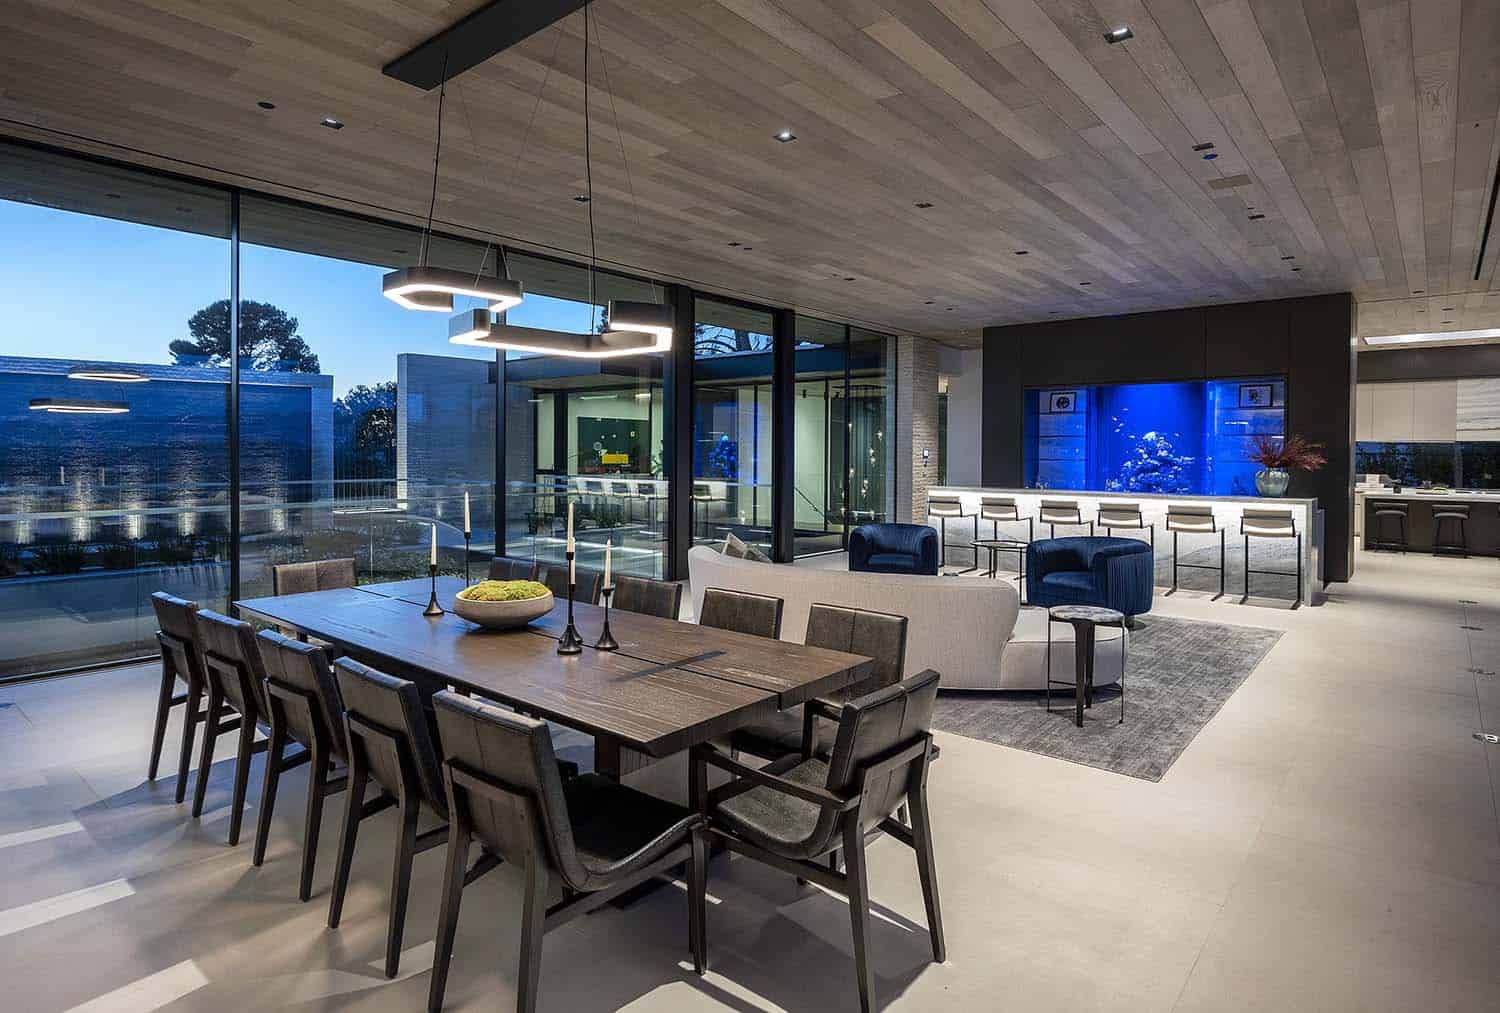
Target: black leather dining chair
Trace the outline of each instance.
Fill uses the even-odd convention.
[[[250,624],[208,609],[201,609],[196,618],[202,650],[207,694],[206,717],[191,815],[198,818],[202,813],[217,737],[232,731],[238,731],[228,844],[238,845],[251,765],[254,754],[268,750],[268,739],[256,740],[257,731],[269,731],[264,695],[265,672],[256,642],[254,629]],[[236,717],[224,717],[231,711]]]
[[[569,568],[565,562],[554,564],[538,564],[535,579],[549,588],[558,600],[566,600],[568,596]],[[576,572],[577,586],[575,592],[577,600],[597,605],[602,584],[602,572],[577,567]]]
[[[535,561],[505,556],[494,556],[490,562],[488,572],[489,579],[506,581],[535,579],[537,565]]]
[[[205,683],[196,621],[197,603],[159,591],[152,594],[152,603],[159,627],[156,635],[160,649],[162,669],[148,769],[148,780],[155,781],[171,710],[176,707],[185,707],[175,794],[177,804],[184,802],[196,730],[206,717],[201,708],[205,693]],[[176,689],[179,680],[185,685],[185,691],[179,694]]]
[[[621,575],[613,577],[615,590],[611,605],[619,610],[676,620],[679,616],[683,591],[681,583]]]
[[[710,820],[710,831],[731,850],[848,897],[861,1010],[874,1009],[874,973],[869,951],[869,880],[865,854],[866,834],[877,829],[914,849],[922,888],[934,961],[944,962],[945,954],[926,782],[933,748],[930,726],[939,680],[938,672],[927,670],[911,678],[832,708],[817,700],[806,705],[819,717],[838,721],[834,748],[827,761],[798,753],[759,769],[743,765],[708,745],[693,747],[693,788]],[[705,792],[709,765],[734,775],[729,783]],[[909,802],[913,821],[908,828],[889,815],[904,802]],[[825,867],[816,860],[842,851],[846,870],[840,873],[834,860]]]
[[[347,763],[342,700],[324,649],[268,630],[258,634],[257,642],[266,673],[265,685],[270,735],[252,864],[263,865],[280,778],[284,772],[306,763],[309,770],[298,900],[307,901],[310,897],[325,798],[347,788],[347,777],[331,777],[334,761]],[[291,741],[303,745],[303,752],[285,757],[285,748]]]
[[[863,680],[824,698],[824,703],[832,709],[847,700],[899,682],[905,669],[908,618],[904,616],[822,603],[811,605],[804,644],[870,657],[874,665]],[[792,707],[735,730],[729,739],[732,750],[771,760],[807,749],[806,735],[813,736],[809,755],[828,757],[834,744],[834,730],[830,725],[813,723],[802,707]]]
[[[777,597],[710,587],[705,589],[701,613],[698,618],[698,625],[776,639],[780,636],[784,601]]]
[[[434,1013],[442,1008],[464,886],[503,861],[518,867],[525,879],[516,1010],[529,1013],[536,1007],[544,934],[684,862],[689,866],[689,944],[699,974],[706,967],[705,889],[707,850],[701,814],[591,773],[564,782],[559,773],[547,724],[471,698],[440,691],[433,699],[444,750],[442,774],[452,819],[428,1007]],[[473,843],[482,849],[472,868],[467,860]],[[561,892],[561,901],[548,905],[555,888]]]
[[[331,929],[339,926],[360,822],[394,806],[400,815],[394,859],[385,962],[386,977],[394,978],[398,971],[413,859],[415,855],[444,843],[448,837],[448,809],[435,747],[436,730],[422,704],[416,685],[346,658],[332,666],[344,706],[344,723],[348,755],[348,787],[328,922]],[[424,811],[441,819],[443,824],[418,835],[418,819]],[[372,779],[382,793],[367,803],[365,796]]]

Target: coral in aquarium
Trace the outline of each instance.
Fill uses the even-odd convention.
[[[1195,457],[1178,454],[1173,443],[1164,435],[1150,430],[1143,435],[1125,434],[1132,444],[1130,453],[1122,464],[1117,477],[1108,480],[1107,487],[1111,491],[1169,494],[1184,494],[1193,492],[1191,469],[1196,462]]]
[[[708,459],[709,466],[721,477],[733,481],[738,479],[739,466],[738,457],[738,445],[729,438],[727,434],[722,434],[709,452]]]
[[[1252,438],[1252,447],[1247,459],[1260,464],[1263,468],[1284,470],[1317,471],[1327,464],[1326,456],[1322,452],[1324,444],[1311,442],[1297,433],[1286,437],[1258,434]]]

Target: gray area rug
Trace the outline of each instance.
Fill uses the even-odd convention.
[[[951,692],[939,694],[933,725],[943,731],[1075,762],[1151,781],[1159,781],[1191,741],[1281,638],[1281,631],[1145,615],[1132,633],[1126,671],[1125,724],[1119,724],[1120,694],[1116,686],[1098,689],[1082,729],[1073,724],[1074,704],[1071,686],[1054,687],[1050,715],[1045,709],[1042,692]],[[1053,673],[1061,679],[1071,679],[1070,673]]]

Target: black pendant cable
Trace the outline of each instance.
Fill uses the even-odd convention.
[[[590,85],[589,64],[591,24],[590,15],[591,4],[586,3],[584,9],[584,24],[585,32],[583,60],[586,196],[590,251],[590,264],[588,284],[589,325],[587,333],[594,332],[594,315],[596,310],[595,287],[595,275],[597,268],[596,240],[592,192]]]
[[[442,71],[442,80],[440,84],[434,156],[434,166],[429,211],[420,246],[419,266],[423,268],[427,267],[430,241],[435,212],[435,205],[438,187],[444,105],[445,101],[448,56],[445,50]]]

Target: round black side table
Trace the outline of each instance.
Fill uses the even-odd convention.
[[[1046,709],[1050,713],[1051,685],[1070,685],[1065,682],[1053,680],[1051,673],[1051,630],[1053,622],[1065,622],[1073,627],[1075,654],[1075,679],[1072,684],[1075,690],[1075,726],[1082,728],[1084,708],[1092,706],[1093,691],[1095,631],[1098,626],[1118,626],[1121,630],[1121,670],[1119,682],[1121,694],[1121,709],[1119,722],[1123,723],[1125,711],[1125,666],[1128,635],[1125,630],[1125,615],[1119,611],[1102,607],[1085,605],[1063,605],[1048,608],[1047,672]]]
[[[1023,598],[1025,590],[1025,558],[1027,543],[1013,539],[998,538],[976,540],[970,544],[978,556],[978,551],[986,551],[988,555],[988,569],[985,575],[993,579],[998,578],[998,554],[1003,551],[1013,551],[1017,553],[1018,576],[1020,583],[1020,591]]]

